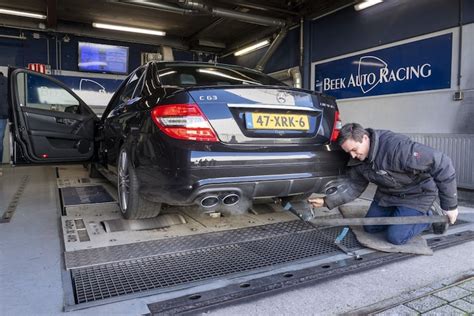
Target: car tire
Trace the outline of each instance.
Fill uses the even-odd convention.
[[[117,166],[117,175],[118,179],[117,186],[119,204],[122,215],[125,219],[143,219],[156,217],[161,212],[161,203],[155,203],[142,198],[139,193],[139,184],[135,169],[131,163],[129,154],[125,147],[122,147],[120,151]]]

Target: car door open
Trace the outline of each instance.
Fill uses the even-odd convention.
[[[12,129],[11,127],[13,147],[12,162],[16,164],[24,162],[37,163],[81,161],[86,161],[92,158],[94,151],[94,133],[95,125],[98,119],[94,113],[73,91],[57,80],[49,76],[22,69],[9,69],[10,102]]]

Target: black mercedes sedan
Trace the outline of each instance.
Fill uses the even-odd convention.
[[[116,184],[122,215],[128,219],[137,219],[157,216],[165,205],[199,205],[204,211],[246,203],[259,199],[279,197],[297,200],[306,198],[313,192],[323,193],[343,176],[347,156],[335,143],[341,124],[335,100],[331,97],[310,91],[289,87],[265,74],[250,69],[229,65],[191,62],[151,62],[136,69],[123,82],[111,99],[100,119],[75,93],[56,79],[23,69],[9,69],[13,150],[13,162],[46,163],[70,162],[74,161],[89,162],[91,176],[103,175]]]

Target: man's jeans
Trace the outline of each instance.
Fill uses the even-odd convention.
[[[0,165],[3,161],[3,140],[4,136],[5,128],[7,124],[7,119],[4,119],[0,118]]]
[[[370,225],[364,226],[365,231],[369,233],[374,233],[384,231],[386,231],[386,238],[390,243],[398,245],[404,244],[414,237],[418,235],[431,224],[404,224],[402,225]],[[426,213],[407,207],[383,207],[378,205],[377,201],[374,200],[371,205],[366,216],[367,217],[380,217],[413,216],[426,216],[431,214]]]

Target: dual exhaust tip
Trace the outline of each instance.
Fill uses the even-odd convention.
[[[221,199],[219,196],[215,195],[208,195],[203,197],[200,201],[200,205],[205,208],[209,208],[213,207],[217,205],[222,201],[223,205],[230,206],[235,205],[240,201],[240,197],[238,194],[234,193],[224,195]]]

